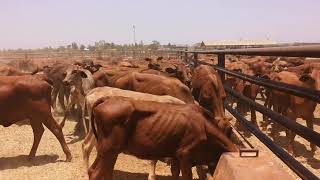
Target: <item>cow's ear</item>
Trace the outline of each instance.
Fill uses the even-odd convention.
[[[158,60],[162,60],[164,58],[161,56],[156,59]]]
[[[87,78],[88,77],[85,72],[81,71],[79,71],[81,78]]]
[[[306,67],[303,72],[303,74],[308,74],[312,72],[312,68],[309,66],[310,67]]]
[[[233,71],[242,73],[242,69],[234,69]]]
[[[300,76],[299,80],[303,82],[310,83],[315,83],[315,79],[313,78],[308,74],[302,74],[304,75]]]
[[[146,58],[143,60],[150,62],[153,60],[150,58]]]
[[[75,62],[74,65],[82,66],[83,64],[80,62]]]
[[[177,69],[174,69],[170,67],[169,67],[164,70],[168,73],[176,73],[177,71]]]
[[[97,64],[93,66],[97,69],[95,70],[99,70],[102,66],[103,65]]]
[[[271,78],[267,75],[261,75],[260,78],[267,79],[271,80],[269,79]]]

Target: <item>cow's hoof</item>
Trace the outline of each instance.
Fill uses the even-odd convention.
[[[70,155],[67,155],[66,160],[66,162],[71,162],[72,158],[72,157],[71,153]]]
[[[27,158],[28,161],[33,161],[35,159],[35,155],[31,154],[33,155],[29,154]]]
[[[149,173],[148,180],[156,180],[156,176],[154,175],[150,175]]]

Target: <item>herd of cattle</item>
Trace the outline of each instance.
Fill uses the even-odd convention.
[[[34,134],[34,141],[29,155],[30,159],[34,158],[44,130],[43,124],[56,136],[60,143],[68,161],[72,161],[72,155],[66,143],[62,130],[66,120],[72,114],[76,114],[79,129],[85,136],[82,146],[84,160],[90,179],[112,179],[114,166],[119,153],[123,152],[144,159],[149,159],[151,168],[149,179],[155,179],[155,168],[157,160],[165,161],[171,165],[172,176],[177,179],[181,170],[183,179],[192,179],[191,167],[196,166],[200,178],[205,178],[203,165],[214,166],[223,152],[237,152],[240,148],[231,141],[232,130],[229,121],[233,118],[225,116],[223,100],[228,100],[230,104],[237,103],[237,110],[243,114],[250,110],[252,123],[257,124],[254,109],[239,101],[232,99],[227,99],[220,76],[211,66],[201,65],[195,66],[177,59],[160,57],[156,59],[147,58],[143,60],[127,61],[95,61],[87,60],[71,62],[62,62],[46,65],[39,65],[35,60],[33,72],[21,72],[18,68],[4,64],[0,65],[0,124],[6,127],[23,120],[29,120]],[[250,75],[299,86],[320,90],[320,61],[294,58],[287,59],[267,57],[228,57],[226,63],[227,69]],[[255,100],[259,92],[267,107],[272,108],[276,111],[293,119],[301,118],[305,119],[309,128],[313,128],[314,112],[317,104],[315,102],[278,91],[264,88],[239,79],[227,76],[224,83],[242,94]],[[286,134],[289,141],[288,152],[294,153],[293,144],[295,134],[287,129]],[[62,121],[58,123],[53,117],[51,110],[55,113],[59,111],[57,104],[61,107],[64,117]],[[97,157],[89,169],[89,156],[95,146],[97,150]],[[215,59],[209,56],[199,57],[205,61],[213,63]],[[315,145],[311,144],[312,151],[316,150]]]

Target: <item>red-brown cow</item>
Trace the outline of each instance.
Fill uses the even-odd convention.
[[[313,101],[303,98],[299,97],[275,90],[271,90],[268,94],[267,103],[269,106],[273,106],[274,111],[278,112],[290,118],[291,119],[296,121],[297,118],[303,118],[306,122],[308,128],[313,129],[313,125],[314,117],[313,113],[315,110],[317,103]],[[271,80],[303,87],[307,88],[316,89],[316,83],[315,79],[308,74],[304,74],[300,76],[292,72],[283,71],[279,73],[275,73],[271,74]],[[286,135],[289,139],[288,150],[289,153],[294,154],[293,144],[294,142],[295,133],[288,130],[286,130]],[[316,146],[310,142],[310,144],[312,151],[316,151]]]
[[[223,99],[224,100],[226,96],[226,95],[225,91],[223,87],[221,79],[219,75],[215,70],[210,67],[206,65],[201,65],[194,69],[192,79],[192,93],[196,101],[197,100],[198,101],[200,105],[209,111],[210,111],[215,114],[214,115],[216,119],[221,125],[222,126],[228,125],[229,123],[230,118],[226,118],[224,111]],[[228,133],[230,132],[231,128],[229,125]]]
[[[218,126],[218,122],[214,121],[209,112],[194,104],[182,105],[165,104],[154,102],[141,101],[120,97],[113,97],[99,100],[96,102],[93,110],[92,123],[93,128],[97,127],[96,135],[98,142],[98,150],[97,157],[93,164],[89,170],[89,178],[92,180],[102,179],[109,180],[113,180],[113,170],[118,154],[124,152],[135,156],[142,159],[148,159],[152,160],[170,157],[176,161],[172,165],[174,178],[177,179],[181,168],[183,180],[191,180],[192,176],[191,167],[199,164],[207,164],[211,162],[217,162],[220,156],[223,152],[238,151],[238,149]]]
[[[119,78],[114,81],[113,87],[121,88],[122,89],[135,91],[139,92],[152,94],[157,95],[169,95],[173,97],[175,97],[185,102],[186,103],[194,103],[194,100],[190,91],[188,87],[180,82],[180,81],[174,78],[171,78],[157,75],[132,72],[133,73],[128,73],[120,76]]]
[[[29,155],[30,159],[34,158],[39,144],[44,131],[44,125],[54,134],[59,141],[66,156],[66,161],[71,161],[72,156],[64,138],[61,127],[57,123],[53,118],[51,112],[51,93],[52,89],[50,85],[44,80],[43,76],[36,75],[34,76],[0,76],[0,125],[7,127],[17,122],[22,120],[29,119],[34,135],[34,140],[32,148]]]

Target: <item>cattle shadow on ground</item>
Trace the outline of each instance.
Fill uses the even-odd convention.
[[[78,142],[83,140],[85,138],[79,137],[81,136],[76,136],[73,134],[69,134],[65,136],[66,138],[67,144],[74,144]]]
[[[138,173],[126,172],[118,170],[114,170],[114,180],[147,180],[148,178],[148,174],[146,173]],[[156,178],[158,180],[170,180],[172,179],[171,175],[165,176],[157,175]]]
[[[243,126],[237,119],[235,125],[236,130],[242,134],[245,138],[249,138],[253,135],[252,134],[245,126]]]
[[[299,158],[300,157],[304,157],[306,160],[307,164],[309,164],[312,168],[316,169],[320,169],[320,159],[318,159],[314,158],[315,154],[311,151],[309,147],[309,143],[306,145],[295,140],[294,143],[294,153],[295,153],[293,157]],[[279,146],[285,149],[285,151],[288,146],[288,140],[286,136],[280,136],[280,134],[281,133],[277,132],[271,135],[274,142]]]
[[[58,155],[44,155],[36,156],[34,160],[29,160],[27,155],[18,155],[20,156],[8,157],[0,157],[0,171],[3,170],[10,169],[14,169],[25,166],[28,167],[35,166],[39,166],[51,163],[56,163],[59,157]]]
[[[320,118],[314,118],[314,125],[316,125],[320,126]]]

